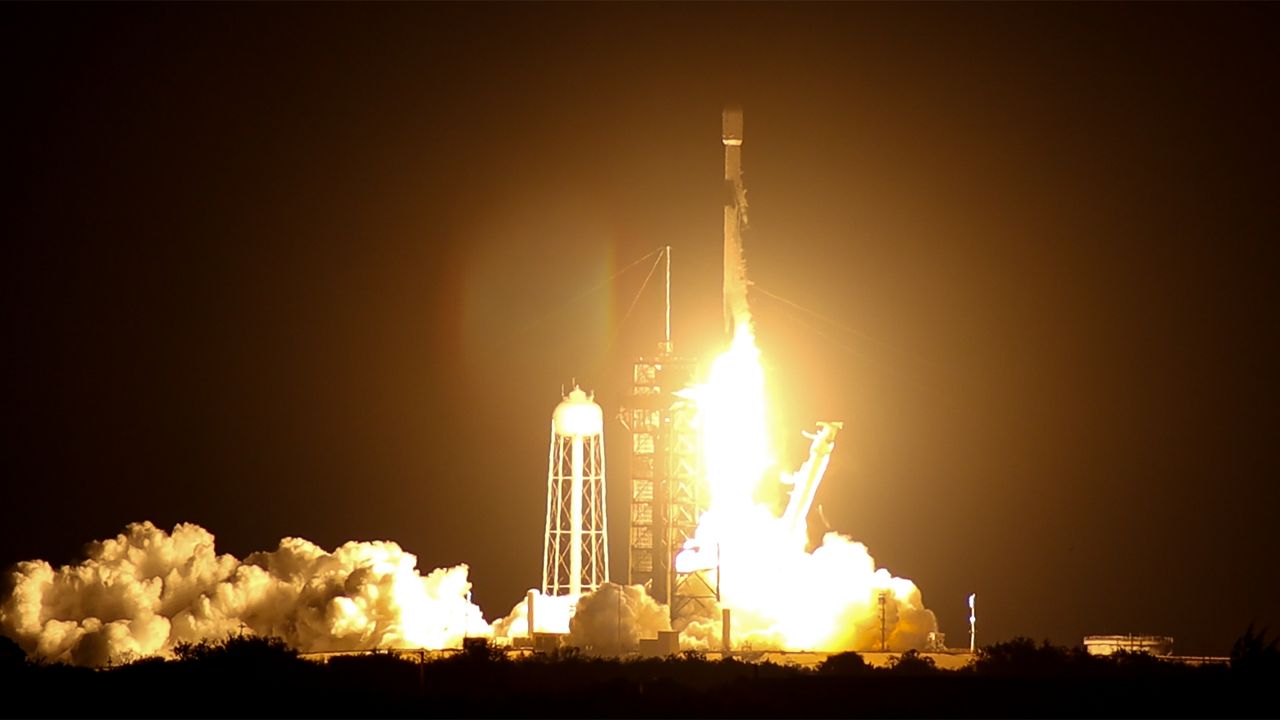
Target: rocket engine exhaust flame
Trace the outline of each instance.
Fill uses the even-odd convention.
[[[734,641],[759,649],[844,651],[877,649],[880,639],[879,593],[887,593],[886,621],[889,649],[922,648],[937,621],[923,605],[920,592],[910,580],[893,577],[887,570],[877,569],[865,546],[841,534],[829,531],[815,550],[807,552],[807,516],[830,455],[840,423],[819,423],[819,432],[805,435],[814,441],[809,460],[795,474],[769,477],[774,461],[768,447],[764,377],[749,319],[736,325],[730,348],[715,360],[706,383],[684,393],[696,401],[702,430],[706,478],[711,495],[710,508],[702,516],[694,539],[676,559],[678,572],[704,570],[719,573],[720,607],[732,608]],[[688,647],[717,649],[721,635],[719,615],[691,622],[682,630],[682,642]],[[793,486],[790,502],[781,517],[752,500],[759,485],[771,481]]]
[[[865,546],[837,533],[828,532],[817,550],[807,552],[807,519],[841,423],[819,423],[808,461],[794,474],[769,477],[774,460],[769,448],[764,377],[747,296],[749,286],[741,239],[748,222],[746,192],[742,177],[743,116],[740,107],[728,107],[722,117],[727,197],[724,209],[724,303],[726,327],[731,333],[730,347],[714,360],[706,383],[679,393],[695,402],[702,435],[703,458],[710,503],[693,537],[675,559],[677,573],[714,572],[720,608],[732,610],[734,638],[758,648],[843,651],[872,649],[879,638],[881,594],[886,598],[883,621],[890,649],[922,648],[937,623],[932,613],[924,608],[916,585],[876,567]],[[681,640],[688,646],[712,649],[722,642],[720,613],[686,623]],[[781,518],[755,500],[757,488],[770,481],[792,486],[790,501]]]

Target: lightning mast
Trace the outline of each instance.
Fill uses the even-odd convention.
[[[976,593],[969,595],[968,602],[970,613],[970,654],[974,653],[976,649],[976,609],[975,605],[976,599]]]
[[[697,359],[676,355],[671,337],[670,266],[671,248],[664,248],[666,264],[665,309],[663,335],[656,355],[637,358],[632,365],[631,390],[618,418],[632,436],[632,450],[629,470],[631,490],[627,583],[643,585],[652,598],[671,607],[673,619],[683,612],[682,589],[673,559],[696,530],[698,518],[707,506],[698,434],[694,420],[696,410],[692,403],[675,395],[692,383],[697,371]]]

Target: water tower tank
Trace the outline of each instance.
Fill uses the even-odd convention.
[[[563,436],[589,436],[603,434],[603,409],[586,393],[576,386],[557,407],[553,414],[553,429],[556,434]]]
[[[579,595],[590,592],[609,580],[608,563],[605,470],[603,439],[603,411],[592,397],[576,386],[553,411],[549,458],[547,510],[543,565],[543,595]]]

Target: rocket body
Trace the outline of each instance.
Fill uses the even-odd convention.
[[[747,225],[747,205],[741,167],[741,148],[743,140],[743,117],[741,108],[729,107],[724,110],[722,117],[722,139],[725,149],[725,174],[726,196],[724,211],[724,275],[723,294],[725,325],[726,332],[731,336],[738,325],[749,322],[749,312],[747,302],[747,287],[742,247],[742,234]]]

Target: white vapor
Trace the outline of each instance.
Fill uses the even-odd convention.
[[[619,653],[635,650],[642,638],[655,638],[658,632],[671,629],[668,608],[651,598],[641,585],[624,585],[606,583],[594,592],[582,597],[570,622],[569,640],[572,645],[600,653]]]
[[[484,636],[490,633],[479,608],[468,600],[470,586],[466,564],[419,575],[416,557],[392,542],[348,542],[331,553],[301,538],[284,538],[274,551],[254,553],[242,562],[229,554],[216,554],[213,534],[193,523],[178,524],[170,533],[147,522],[131,524],[116,538],[89,544],[83,562],[57,568],[42,560],[23,561],[7,571],[0,603],[0,634],[15,640],[32,659],[96,666],[170,653],[178,643],[216,640],[237,633],[279,637],[300,652],[402,647],[425,648],[458,647],[464,636]]]

